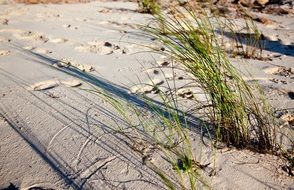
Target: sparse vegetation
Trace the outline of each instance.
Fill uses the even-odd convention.
[[[143,13],[154,14],[158,14],[160,11],[160,7],[158,3],[157,4],[157,0],[138,0],[139,12]]]
[[[206,101],[197,100],[197,95],[193,95],[193,114],[205,123],[205,128],[212,129],[213,146],[223,142],[230,146],[250,149],[254,151],[275,153],[278,148],[276,141],[274,122],[271,117],[269,110],[259,91],[254,89],[246,83],[228,59],[227,55],[218,37],[216,26],[222,27],[220,35],[224,34],[225,29],[229,29],[232,34],[236,34],[236,25],[232,23],[225,24],[216,18],[211,17],[205,10],[201,10],[196,13],[189,8],[172,10],[173,14],[166,14],[160,11],[155,1],[140,1],[139,4],[143,12],[154,14],[154,22],[144,29],[154,40],[163,44],[164,50],[154,49],[155,52],[168,56],[179,65],[179,68],[192,76],[192,82],[188,85],[200,87],[206,95]],[[128,102],[122,102],[118,99],[112,97],[103,92],[97,90],[93,91],[101,96],[117,110],[127,123],[127,129],[117,126],[116,132],[124,136],[127,140],[130,147],[141,155],[143,163],[153,170],[161,179],[168,189],[195,189],[199,187],[210,187],[203,175],[203,169],[208,165],[202,165],[196,158],[194,148],[200,145],[193,145],[190,138],[191,126],[185,111],[180,110],[176,94],[163,92],[153,84],[163,105],[158,105],[144,95],[137,95],[146,103],[144,108],[135,106]],[[233,36],[237,47],[242,48],[237,50],[237,54],[249,58],[257,58],[257,51],[260,51],[258,56],[261,57],[262,51],[261,40],[261,34],[252,20],[246,20],[245,36]],[[150,145],[155,149],[160,151],[163,156],[165,162],[173,172],[172,177],[161,169],[162,165],[152,161],[152,151],[146,151]],[[287,157],[291,162],[293,157]],[[137,134],[134,139],[132,134]],[[175,90],[169,87],[169,91]],[[132,113],[131,117],[128,113]]]
[[[213,20],[209,16],[203,9],[202,14],[196,14],[186,10],[178,10],[178,16],[160,14],[155,16],[155,24],[145,29],[152,37],[164,44],[167,50],[163,53],[171,56],[191,74],[195,77],[195,85],[200,86],[207,95],[207,103],[197,102],[198,106],[205,108],[205,116],[199,116],[206,118],[214,126],[216,138],[216,141],[220,141],[225,142],[229,145],[233,145],[240,148],[251,148],[258,151],[272,151],[275,147],[272,124],[268,119],[265,107],[254,94],[251,88],[241,77],[236,69],[232,66],[225,53],[220,46],[215,33],[216,29],[213,24]]]
[[[167,96],[161,92],[158,93],[164,105],[160,106],[145,96],[140,96],[146,103],[144,108],[138,107],[134,105],[130,102],[126,102],[117,98],[113,98],[105,92],[104,92],[97,89],[90,91],[101,97],[115,109],[117,114],[127,123],[127,127],[123,128],[119,124],[112,126],[114,130],[125,138],[125,143],[142,157],[142,162],[156,173],[161,179],[164,185],[170,189],[197,189],[197,185],[209,187],[202,175],[202,169],[206,167],[196,160],[195,152],[193,151],[190,136],[190,127],[187,122],[185,114],[177,109],[177,98]],[[160,151],[163,157],[160,162],[153,162],[152,157],[156,150]],[[167,171],[160,168],[165,164],[170,169]]]

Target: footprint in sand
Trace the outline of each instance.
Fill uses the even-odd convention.
[[[83,44],[79,46],[76,47],[75,50],[86,53],[91,52],[89,53],[94,53],[104,55],[108,55],[114,53],[118,53],[125,54],[127,53],[127,49],[125,48],[121,48],[117,45],[109,42],[95,41],[91,42],[86,43],[88,44]]]
[[[53,38],[55,39],[50,39],[49,42],[56,43],[64,43],[68,41],[68,39],[62,38]]]
[[[193,88],[193,89],[191,88],[183,87],[181,88],[176,91],[176,95],[177,95],[182,98],[187,99],[197,99],[197,101],[207,101],[207,97],[206,95],[201,88]]]
[[[26,32],[15,33],[14,36],[15,37],[18,39],[23,40],[33,40],[31,41],[46,43],[49,39],[43,34],[36,32],[28,31],[24,31]]]
[[[151,85],[141,84],[133,86],[130,89],[130,93],[133,94],[141,94],[146,93],[144,94],[150,93],[155,90],[155,87]]]
[[[280,66],[276,66],[278,67],[268,67],[262,70],[267,74],[280,75],[280,76],[289,77],[293,75],[294,75],[294,67],[292,68],[288,68]]]
[[[142,84],[135,85],[130,88],[130,93],[135,94],[144,94],[151,93],[155,94],[159,92],[158,86],[164,83],[164,81],[160,79],[154,78],[156,79],[153,79],[146,83]]]
[[[95,71],[94,67],[89,65],[85,65],[77,63],[74,62],[64,58],[62,59],[55,64],[53,65],[56,67],[62,68],[63,67],[69,67],[71,66],[76,68],[84,72],[88,72]]]
[[[12,53],[8,50],[0,50],[0,56],[7,56],[11,54]]]
[[[53,80],[49,80],[38,82],[30,86],[30,89],[36,91],[38,91],[50,89],[58,86],[62,84],[68,87],[77,87],[81,85],[82,83],[77,80],[72,79],[70,80],[65,80],[51,79]]]
[[[39,54],[50,54],[53,52],[51,51],[46,49],[34,47],[28,46],[22,48],[24,48],[24,49],[32,51]]]
[[[186,88],[182,88],[178,90],[177,90],[176,94],[181,97],[184,98],[189,99],[193,99],[194,97],[193,93],[190,89]]]
[[[30,86],[31,89],[35,91],[38,91],[50,89],[55,87],[59,86],[59,84],[60,82],[56,79],[52,80],[49,80],[38,82]]]

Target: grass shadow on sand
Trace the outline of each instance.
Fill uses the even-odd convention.
[[[281,41],[274,41],[270,39],[265,36],[262,36],[261,41],[262,46],[261,48],[268,51],[294,57],[294,45],[286,45],[281,43]],[[247,43],[248,39],[254,39],[255,34],[251,34],[239,32],[234,33],[230,32],[222,31],[223,32],[217,31],[216,32],[225,36],[233,40],[235,40],[237,37],[238,43],[242,43],[240,44],[249,46],[250,44]]]
[[[106,80],[101,77],[92,74],[88,72],[84,72],[76,68],[71,66],[67,67],[59,67],[53,66],[61,60],[56,59],[43,55],[30,51],[23,49],[22,50],[25,54],[31,56],[29,59],[34,62],[40,64],[45,65],[55,70],[57,70],[84,81],[92,85],[96,88],[99,88],[108,93],[118,98],[126,101],[138,107],[145,109],[149,107],[145,100],[140,97],[133,94],[130,94],[128,89],[118,85]],[[185,122],[183,118],[183,123],[187,122],[190,127],[193,131],[198,133],[208,138],[213,137],[214,131],[206,126],[210,126],[210,124],[203,120],[194,116],[194,115],[188,113],[184,113],[180,110],[175,110],[181,115],[185,115]],[[147,98],[152,104],[157,106],[156,110],[160,111],[164,115],[168,118],[170,114],[164,108],[164,104],[158,101]],[[148,111],[154,111],[154,108]]]
[[[29,103],[34,105],[36,111],[44,112],[49,116],[60,122],[64,126],[68,126],[74,133],[82,136],[94,144],[97,148],[102,149],[106,152],[112,155],[116,155],[120,159],[128,163],[148,179],[133,179],[125,181],[121,181],[117,180],[116,183],[144,182],[163,190],[161,185],[154,182],[157,178],[152,172],[141,165],[141,159],[139,158],[123,143],[125,139],[114,131],[107,123],[92,117],[89,113],[92,111],[96,113],[105,115],[121,122],[119,118],[103,107],[98,105],[94,101],[75,91],[77,99],[76,99],[81,105],[92,104],[93,106],[84,112],[64,101],[59,99],[53,99],[59,104],[61,109],[56,108],[45,100],[38,94],[28,91],[31,96],[30,99],[24,96],[18,98],[22,98]],[[15,120],[11,116],[16,114],[10,107],[0,104],[0,113],[2,116],[9,124],[33,149],[64,181],[68,185],[73,189],[94,189],[94,187],[86,181],[89,179],[84,179],[80,176],[83,171],[77,171],[60,155],[56,152],[52,150],[49,151],[44,142],[41,141],[37,134],[34,134],[27,123],[19,117]],[[90,130],[90,125],[94,124],[97,125],[104,133],[109,135],[107,139],[99,139],[100,137]],[[20,88],[24,88],[24,85],[17,76],[10,75],[6,77],[18,84]],[[96,174],[99,170],[94,170],[89,174],[89,178]],[[90,160],[87,158],[90,166],[95,165],[96,161]],[[111,186],[113,181],[108,181],[108,186]],[[41,95],[47,96],[45,92],[41,92]],[[70,148],[63,151],[71,152]]]
[[[72,188],[75,189],[79,189],[79,185],[77,184],[75,180],[71,179],[71,177],[69,177],[67,173],[67,169],[61,164],[60,165],[60,161],[50,154],[51,153],[46,152],[46,148],[39,142],[38,138],[37,138],[30,133],[26,132],[24,132],[24,129],[29,129],[29,127],[25,124],[26,122],[19,119],[16,121],[5,114],[5,115],[3,114],[10,110],[6,107],[5,109],[1,108],[4,106],[0,106],[0,116],[4,118],[5,120],[9,125],[26,143],[49,165],[64,181],[67,184]]]
[[[116,134],[108,124],[92,117],[88,115],[89,109],[85,112],[78,109],[73,105],[59,99],[53,99],[61,105],[60,108],[65,109],[67,108],[66,113],[62,110],[56,108],[46,101],[39,97],[39,95],[25,89],[28,85],[23,82],[22,79],[16,76],[11,73],[5,72],[5,76],[31,94],[29,95],[36,100],[25,97],[22,98],[34,105],[38,109],[53,117],[65,126],[72,124],[71,129],[85,138],[93,137],[89,140],[109,153],[117,155],[128,163],[132,165],[145,175],[154,180],[134,179],[120,183],[128,183],[132,181],[143,181],[146,183],[154,183],[152,182],[159,178],[151,171],[142,168],[142,160],[139,158],[134,158],[134,153],[126,144],[122,146],[114,145],[126,141],[120,134]],[[14,110],[2,104],[0,107],[0,112],[10,125],[33,149],[43,160],[47,162],[52,169],[73,189],[77,189],[92,188],[85,180],[80,178],[79,173],[76,173],[74,169],[61,156],[56,153],[52,154],[46,150],[44,143],[39,140],[38,136],[30,131],[30,127],[21,118],[17,121],[11,117]],[[83,72],[74,67],[64,68],[57,68],[54,66],[59,60],[38,54],[31,51],[25,50],[15,47],[22,51],[31,60],[36,63],[42,64],[49,67],[85,81],[90,84],[102,89],[115,96],[128,101],[139,107],[146,108],[146,101],[134,95],[128,93],[128,90],[103,79],[88,73]],[[106,133],[111,135],[116,142],[112,142],[108,140],[102,141],[97,141],[98,137],[93,133],[90,133],[89,126],[89,119],[90,117],[94,125],[98,125]],[[90,109],[95,109],[96,112],[106,115],[108,117],[122,122],[123,119],[119,118],[110,111],[84,96],[81,98],[81,94],[77,92],[79,99],[87,99],[86,103],[92,103],[94,106]],[[192,116],[189,117],[190,126],[196,126],[195,131],[202,135],[200,132],[204,129],[198,130],[199,122],[204,122]],[[159,108],[162,106],[160,102],[155,102]],[[46,95],[46,91],[41,91],[43,95]],[[90,176],[94,175],[98,171],[94,171]],[[155,184],[160,188],[164,188],[159,184]],[[82,100],[81,105],[85,104],[85,100]],[[79,121],[83,121],[82,123],[76,122],[77,117]],[[55,114],[54,114],[48,110],[54,110]],[[146,135],[142,130],[142,135]]]

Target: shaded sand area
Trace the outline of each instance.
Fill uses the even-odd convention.
[[[138,107],[144,107],[144,103],[135,93],[150,93],[150,97],[156,96],[151,88],[140,83],[162,86],[167,84],[160,70],[165,70],[165,77],[174,78],[172,70],[164,68],[169,64],[164,57],[150,53],[144,45],[152,45],[156,48],[163,48],[140,34],[139,25],[149,23],[151,15],[137,13],[137,3],[127,2],[98,2],[80,4],[39,4],[35,5],[7,4],[0,5],[0,171],[0,189],[8,187],[10,183],[21,189],[167,189],[161,179],[144,160],[145,158],[138,150],[145,152],[154,162],[159,163],[169,176],[173,174],[172,169],[153,143],[133,145],[122,135],[117,132],[113,126],[128,127],[121,115],[103,99],[87,90],[97,88],[123,100],[127,100]],[[294,97],[294,15],[275,16],[266,15],[274,21],[271,25],[258,25],[268,39],[264,53],[271,58],[265,61],[251,60],[239,61],[232,59],[237,68],[251,73],[253,79],[259,82],[271,104],[277,109],[277,113],[284,121],[281,125],[293,131]],[[293,179],[283,168],[287,163],[278,157],[266,154],[258,154],[245,150],[241,151],[233,148],[224,148],[213,152],[202,143],[201,133],[195,132],[193,142],[201,147],[201,164],[210,165],[204,172],[210,185],[215,189],[294,189]],[[184,73],[180,72],[175,75],[180,86],[186,77]],[[189,97],[189,93],[179,92],[185,102]]]

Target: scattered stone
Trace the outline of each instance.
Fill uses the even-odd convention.
[[[294,125],[294,114],[287,113],[283,115],[280,117],[283,121],[284,121],[288,122],[290,125]]]
[[[108,47],[112,47],[112,44],[110,42],[106,42],[105,41],[104,46]]]
[[[159,74],[159,71],[155,69],[153,71],[154,74]]]
[[[290,91],[289,93],[288,91],[288,95],[290,99],[294,100],[294,92]]]
[[[158,65],[163,66],[168,66],[170,63],[167,61],[157,61]]]

